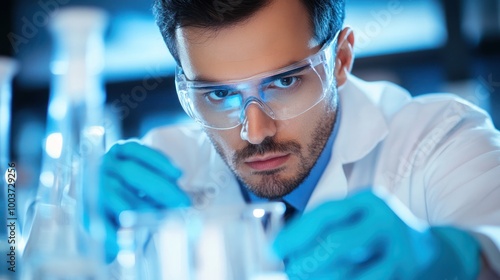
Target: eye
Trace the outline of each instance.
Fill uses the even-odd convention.
[[[280,88],[288,88],[294,85],[300,79],[297,77],[292,76],[290,77],[283,77],[276,80],[272,83],[273,85],[274,86]]]
[[[229,96],[232,93],[228,90],[220,89],[219,90],[215,90],[205,93],[205,97],[206,96],[212,100],[218,101],[223,99]]]

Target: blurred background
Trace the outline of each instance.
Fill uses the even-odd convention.
[[[14,57],[19,63],[19,70],[13,82],[12,116],[11,131],[11,160],[20,163],[18,187],[31,188],[37,185],[45,127],[50,78],[49,64],[52,53],[52,41],[47,29],[49,13],[62,7],[77,5],[90,5],[104,8],[110,15],[110,24],[106,34],[106,53],[104,78],[106,83],[108,117],[114,120],[113,133],[115,139],[143,136],[148,130],[156,126],[189,121],[183,112],[177,99],[173,82],[174,62],[167,49],[154,22],[151,11],[151,0],[37,0],[3,0],[0,15],[0,54]],[[496,126],[500,128],[500,0],[347,0],[347,14],[346,23],[355,29],[357,38],[355,74],[367,80],[390,80],[406,88],[414,95],[439,92],[454,92],[490,112]]]

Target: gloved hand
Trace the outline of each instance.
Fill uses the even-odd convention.
[[[105,242],[106,256],[108,263],[115,258],[118,251],[116,236],[119,225],[118,220],[119,214],[125,210],[151,211],[175,207],[190,206],[190,199],[176,184],[177,179],[181,176],[181,172],[161,153],[134,141],[128,141],[116,144],[104,155],[101,168],[100,188],[99,195],[101,205],[104,211],[105,217],[106,238]]]
[[[399,218],[384,201],[370,192],[363,192],[342,200],[328,202],[297,219],[292,220],[278,235],[273,245],[277,254],[285,260],[286,271],[290,280],[305,279],[474,279],[478,276],[480,264],[480,250],[477,241],[466,232],[450,227],[442,227],[428,228],[422,231],[410,227]]]

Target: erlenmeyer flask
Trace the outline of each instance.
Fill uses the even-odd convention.
[[[104,48],[103,35],[107,19],[106,13],[98,9],[85,7],[72,7],[57,11],[51,18],[50,30],[53,36],[55,47],[51,68],[52,73],[51,90],[48,108],[46,140],[39,187],[34,212],[24,253],[23,278],[28,279],[106,279],[104,271],[104,255],[99,244],[104,232],[99,225],[97,202],[98,175],[99,161],[104,150],[103,141],[104,129],[101,123],[103,106],[105,97],[101,75],[103,67]],[[88,219],[83,220],[84,206]]]

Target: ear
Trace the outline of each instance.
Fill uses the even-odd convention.
[[[345,27],[340,33],[338,38],[335,69],[335,74],[337,82],[337,88],[345,84],[348,75],[351,71],[354,60],[354,45],[355,39],[353,30],[349,27]]]

